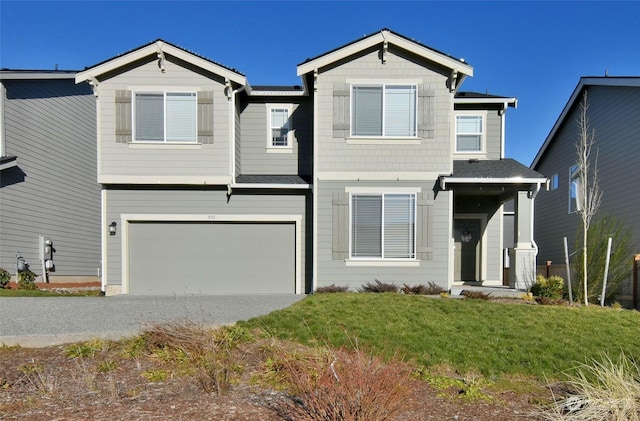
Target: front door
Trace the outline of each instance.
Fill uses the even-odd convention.
[[[455,219],[454,224],[454,241],[455,245],[454,260],[454,281],[459,282],[471,282],[480,281],[479,276],[480,270],[479,263],[480,261],[481,219]]]

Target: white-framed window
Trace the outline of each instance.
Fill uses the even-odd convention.
[[[569,213],[573,213],[579,211],[581,208],[580,192],[581,190],[581,179],[579,171],[577,165],[572,165],[569,170]]]
[[[352,84],[351,89],[351,136],[356,137],[417,137],[417,85],[413,84]]]
[[[193,92],[170,92],[153,91],[149,92],[134,92],[133,118],[134,142],[164,142],[193,143],[197,142],[197,94]]]
[[[350,198],[351,217],[350,244],[350,258],[355,259],[415,259],[416,219],[416,193],[365,193],[361,194],[351,193]]]
[[[268,124],[267,137],[267,148],[282,149],[292,148],[292,135],[291,122],[292,106],[285,104],[267,104],[267,120]]]
[[[465,113],[463,114],[456,114],[455,119],[455,131],[456,135],[455,142],[455,150],[459,153],[474,153],[483,152],[485,140],[485,115],[476,113]]]
[[[555,190],[559,188],[559,175],[556,173],[551,176],[549,186],[550,190]]]

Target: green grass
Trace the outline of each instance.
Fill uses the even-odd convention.
[[[72,292],[61,292],[41,290],[32,290],[10,289],[0,289],[0,297],[43,297],[76,296],[100,296],[100,290],[91,290]]]
[[[295,340],[308,345],[358,346],[386,357],[401,356],[408,360],[427,367],[446,365],[461,373],[476,371],[490,377],[508,374],[521,374],[535,377],[541,380],[562,378],[577,365],[603,354],[618,355],[622,352],[631,357],[639,359],[638,336],[640,329],[640,313],[635,311],[618,311],[594,306],[582,307],[519,305],[478,300],[438,299],[392,294],[337,293],[312,295],[286,309],[240,323],[245,327],[260,328],[277,337]]]

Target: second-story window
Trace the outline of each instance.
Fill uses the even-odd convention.
[[[351,131],[351,136],[376,137],[415,137],[417,132],[416,121],[416,111],[417,89],[416,85],[394,85],[388,84],[368,85],[351,85],[351,114],[352,118]]]
[[[197,100],[196,93],[190,92],[135,92],[134,115],[135,141],[146,142],[197,142]]]
[[[573,213],[581,210],[582,204],[580,196],[581,190],[581,179],[579,169],[577,165],[572,165],[569,170],[569,213]]]
[[[456,152],[482,152],[484,147],[484,115],[478,115],[464,114],[462,115],[456,115]]]
[[[268,148],[291,148],[292,144],[291,139],[291,132],[290,121],[291,107],[286,105],[267,105],[267,117],[269,122],[268,137]]]

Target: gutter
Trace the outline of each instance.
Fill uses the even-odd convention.
[[[257,183],[233,183],[228,186],[231,189],[239,188],[252,189],[250,188],[259,189],[298,189],[302,190],[311,188],[311,184],[279,184]]]

